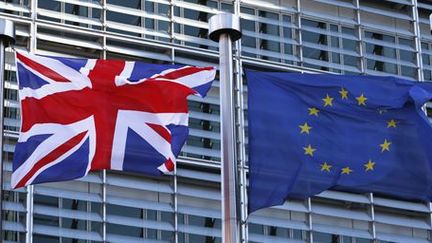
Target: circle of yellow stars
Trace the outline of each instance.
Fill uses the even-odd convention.
[[[382,144],[379,144],[380,152],[382,153],[389,152],[391,149],[392,142],[385,138]],[[376,162],[369,158],[363,165],[365,172],[370,172],[375,170]],[[299,125],[300,130],[300,134],[309,135],[313,127],[305,121],[304,123]],[[368,99],[364,93],[362,93],[358,96],[354,97],[357,102],[357,106],[367,106],[367,101]],[[304,155],[312,157],[317,150],[313,145],[309,144],[307,146],[303,147]],[[333,166],[330,162],[326,161],[320,164],[320,168],[321,172],[331,173]],[[335,98],[330,96],[329,94],[325,94],[327,95],[322,99],[323,103],[323,107],[332,107]],[[310,116],[319,117],[320,111],[317,107],[308,107],[308,115]],[[341,100],[348,100],[349,91],[342,87],[338,92]],[[386,127],[389,129],[393,129],[398,127],[398,121],[393,119],[387,121]],[[347,166],[340,169],[340,174],[344,175],[348,175],[354,172],[354,170],[348,166]],[[379,114],[383,114],[387,110],[378,110]]]

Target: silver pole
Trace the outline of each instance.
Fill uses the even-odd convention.
[[[220,63],[219,67],[220,77],[220,96],[221,118],[221,145],[222,161],[221,178],[222,224],[222,242],[227,243],[232,243],[239,242],[239,232],[240,224],[238,214],[237,174],[235,128],[234,105],[233,63],[232,48],[232,42],[237,40],[241,37],[240,26],[240,22],[239,18],[232,14],[225,13],[212,16],[209,20],[209,38],[219,42]]]
[[[235,151],[235,145],[234,125],[235,123],[233,106],[233,79],[232,42],[230,36],[224,33],[220,35],[219,40],[220,64],[220,100],[222,136],[221,142],[222,156],[222,170],[221,174],[222,180],[222,199],[222,211],[223,221],[222,228],[223,238],[222,242],[237,242],[238,235],[237,222],[237,195],[236,191],[237,179],[236,173],[237,171]]]
[[[5,48],[12,44],[14,44],[15,40],[15,27],[13,22],[9,20],[0,19],[0,96],[1,100],[0,105],[0,136],[1,134],[0,143],[0,147],[1,151],[0,158],[0,210],[3,210],[3,168],[3,142],[4,134],[3,130],[4,116],[3,112],[4,108],[4,91],[5,55]],[[4,213],[0,211],[0,241],[3,242],[3,223],[4,219],[3,217]]]

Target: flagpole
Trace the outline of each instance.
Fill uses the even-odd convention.
[[[238,216],[237,175],[235,128],[234,106],[233,69],[232,43],[241,38],[240,25],[240,21],[239,17],[228,13],[223,13],[211,17],[209,20],[209,38],[214,41],[219,43],[219,51],[220,57],[219,61],[220,99],[221,121],[221,152],[222,156],[221,169],[221,190],[222,212],[222,242],[227,243],[234,243],[239,242],[239,230],[240,226]]]
[[[0,210],[4,209],[3,208],[3,167],[3,148],[4,132],[3,128],[4,118],[4,93],[5,55],[5,48],[15,43],[15,26],[13,21],[4,19],[0,19],[0,95],[1,99],[0,106],[0,135],[1,133],[0,145],[1,150],[0,161]],[[3,216],[3,212],[0,212],[0,241],[3,242],[3,223],[4,219]]]

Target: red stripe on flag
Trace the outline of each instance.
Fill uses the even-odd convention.
[[[58,73],[49,68],[45,67],[45,66],[38,63],[24,56],[17,52],[17,58],[23,63],[34,70],[47,77],[55,81],[60,82],[70,82],[70,81]]]
[[[148,123],[145,123],[149,126],[162,137],[168,142],[171,143],[171,135],[167,129],[160,125]]]
[[[169,79],[176,79],[191,75],[202,71],[207,71],[215,69],[212,67],[185,67],[169,73],[164,75],[159,76],[162,77]]]
[[[26,184],[34,175],[36,173],[44,166],[50,163],[51,163],[58,158],[63,155],[68,151],[75,146],[82,140],[86,133],[87,132],[83,132],[70,139],[47,155],[36,163],[33,167],[19,182],[15,187],[15,188],[19,188],[25,186]]]
[[[171,172],[174,170],[175,166],[173,162],[172,163],[171,159],[169,159],[164,163],[167,170]]]

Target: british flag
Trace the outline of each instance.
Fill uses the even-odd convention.
[[[70,180],[83,177],[90,171],[105,169],[129,171],[154,175],[168,174],[174,171],[176,158],[188,135],[188,115],[187,96],[192,94],[204,97],[210,88],[215,75],[215,67],[199,67],[149,64],[130,61],[49,57],[17,52],[16,57],[22,120],[20,135],[15,150],[11,183],[13,188],[39,183]]]

